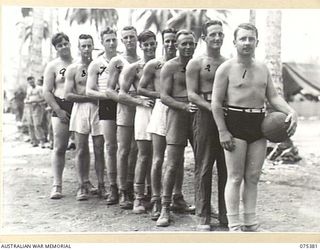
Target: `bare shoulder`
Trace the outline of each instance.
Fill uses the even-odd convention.
[[[230,69],[238,64],[236,60],[232,58],[233,59],[227,59],[218,67],[217,72],[218,73],[225,73],[229,71]]]
[[[263,72],[268,72],[268,68],[266,64],[266,63],[259,61],[255,61],[254,64],[254,66],[260,70],[265,71]]]
[[[190,59],[190,60],[187,65],[187,70],[190,69],[188,70],[193,69],[193,70],[196,69],[200,69],[202,61],[203,61],[204,57],[205,56],[197,56],[197,57]]]
[[[51,61],[47,64],[46,69],[48,71],[55,71],[55,69],[59,66],[61,62],[60,62],[59,58],[57,58]]]
[[[178,70],[180,65],[180,63],[178,57],[175,57],[175,58],[168,60],[164,65],[162,69],[162,71],[169,73],[172,73]]]

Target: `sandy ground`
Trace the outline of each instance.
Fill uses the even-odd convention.
[[[157,228],[150,218],[150,214],[136,215],[129,211],[119,209],[117,205],[109,206],[103,201],[93,196],[89,201],[77,202],[75,198],[77,186],[76,173],[73,161],[74,157],[74,151],[67,151],[63,188],[64,198],[60,200],[52,200],[48,198],[51,187],[52,180],[50,164],[50,149],[32,148],[30,144],[19,140],[13,116],[9,114],[4,114],[3,119],[2,172],[3,179],[2,198],[2,218],[1,233],[41,233],[64,232],[126,232],[149,231],[157,232],[164,231],[194,231],[196,224],[195,216],[187,214],[173,214],[173,222],[171,226],[166,228]],[[300,120],[298,129],[292,140],[299,149],[302,160],[296,164],[275,164],[266,160],[259,185],[258,211],[262,231],[267,232],[320,232],[320,120]],[[184,191],[187,202],[192,203],[194,194],[193,185],[193,159],[189,146],[186,151]],[[213,207],[216,207],[216,178],[214,178],[213,189]],[[217,226],[217,221],[212,219],[213,227],[216,232],[226,230]],[[96,184],[95,175],[91,166],[91,181]]]

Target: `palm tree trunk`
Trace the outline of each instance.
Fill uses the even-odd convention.
[[[34,8],[33,15],[32,36],[31,44],[30,49],[30,72],[36,79],[40,77],[43,73],[42,56],[42,46],[43,34],[44,26],[43,9],[39,8]]]
[[[281,53],[281,26],[282,16],[281,10],[272,10],[267,12],[266,27],[266,42],[265,47],[266,51],[266,56],[265,60],[268,67],[270,71],[273,82],[278,92],[283,96],[282,70]]]

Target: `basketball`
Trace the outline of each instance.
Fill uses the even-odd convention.
[[[285,122],[287,115],[281,112],[272,112],[267,115],[264,119],[261,126],[261,129],[264,136],[267,139],[271,142],[276,142],[274,143],[282,142],[289,138],[287,134],[287,130],[290,124]]]

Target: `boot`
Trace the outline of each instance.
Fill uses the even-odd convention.
[[[105,187],[104,183],[99,183],[98,186],[98,196],[103,199],[107,199],[108,195],[105,189]]]
[[[117,204],[119,199],[118,190],[117,184],[114,184],[110,185],[110,190],[106,201],[107,205],[112,205]]]
[[[156,226],[161,227],[166,227],[170,225],[170,221],[169,223],[170,217],[170,208],[169,204],[163,204],[162,207],[160,216],[157,221],[156,224]]]
[[[146,209],[143,203],[144,198],[144,194],[145,184],[139,184],[138,183],[134,184],[135,199],[133,205],[133,213],[139,214],[147,212],[146,211]]]
[[[119,197],[119,205],[121,209],[131,209],[133,208],[133,204],[132,203],[129,199],[127,192],[127,190],[120,190]]]
[[[161,200],[159,199],[157,200],[155,200],[151,203],[153,204],[151,214],[151,219],[155,221],[158,220],[159,216],[160,218],[161,208]]]
[[[194,214],[195,212],[195,207],[193,206],[188,205],[184,198],[182,194],[174,194],[173,197],[172,203],[171,207],[172,211],[183,213],[185,212]]]

